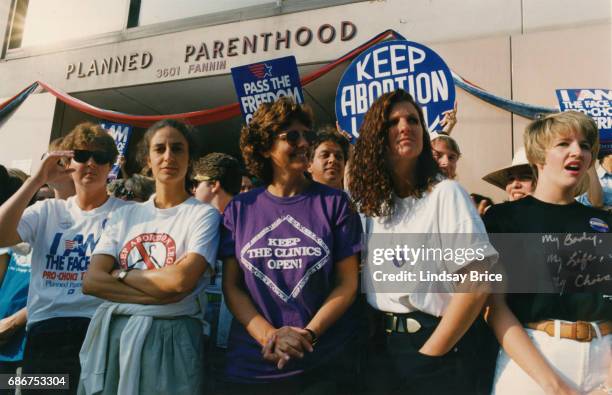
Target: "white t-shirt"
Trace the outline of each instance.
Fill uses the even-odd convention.
[[[395,214],[390,218],[367,218],[365,227],[367,240],[371,241],[371,234],[385,234],[385,237],[393,238],[392,234],[397,234],[398,242],[402,242],[401,234],[423,234],[427,235],[446,234],[461,234],[460,240],[454,240],[449,237],[430,238],[434,244],[441,243],[430,247],[447,248],[484,248],[485,262],[492,266],[497,260],[497,251],[490,245],[485,227],[468,194],[455,180],[441,180],[432,190],[418,199],[413,197],[395,199]],[[441,316],[451,299],[452,293],[380,293],[368,292],[367,299],[370,305],[379,310],[396,313],[408,313],[418,310],[436,316]],[[439,264],[450,273],[458,271],[467,265]],[[372,264],[364,265],[365,276],[371,276]],[[371,260],[373,246],[367,245],[367,260]],[[461,245],[452,245],[453,241]]]
[[[58,317],[91,317],[102,300],[91,296],[83,295],[81,290],[83,275],[87,270],[93,250],[100,239],[101,234],[111,212],[126,204],[124,201],[111,197],[100,207],[87,211],[80,209],[73,196],[66,200],[56,199],[49,199],[39,202],[25,210],[17,229],[20,238],[32,246],[31,277],[27,306],[28,314],[28,327],[35,322]]]
[[[113,214],[93,254],[113,255],[119,267],[146,270],[158,269],[167,265],[172,265],[190,252],[202,255],[208,263],[215,262],[219,240],[220,212],[210,205],[203,203],[192,197],[172,208],[162,209],[155,207],[153,195],[148,201],[123,207]],[[192,295],[198,294],[204,285],[204,277],[198,284]]]

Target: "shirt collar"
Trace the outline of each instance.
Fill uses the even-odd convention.
[[[598,166],[597,170],[596,171],[597,174],[599,179],[604,179],[606,176],[611,177],[612,177],[612,173],[608,173],[603,167],[604,166]]]

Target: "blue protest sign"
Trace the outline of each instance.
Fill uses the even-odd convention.
[[[557,89],[556,93],[561,111],[573,110],[582,112],[591,117],[596,123],[599,131],[600,143],[600,153],[604,155],[612,154],[612,90],[608,89]]]
[[[106,122],[101,122],[100,126],[108,132],[113,138],[117,147],[119,154],[109,173],[108,178],[110,180],[116,179],[120,171],[120,160],[126,156],[129,139],[133,129],[131,125]]]
[[[279,98],[285,96],[291,97],[298,103],[304,103],[303,96],[296,60],[294,56],[288,56],[248,65],[232,68],[231,71],[242,114],[246,122],[250,122],[253,114],[257,109],[261,103],[273,102]]]
[[[373,46],[354,59],[345,71],[337,88],[335,105],[336,117],[341,128],[356,137],[364,115],[374,101],[383,94],[398,89],[403,89],[409,92],[423,108],[428,130],[433,131],[438,127],[444,111],[453,109],[455,98],[455,87],[451,72],[441,57],[431,49],[421,44],[404,40],[385,41]]]

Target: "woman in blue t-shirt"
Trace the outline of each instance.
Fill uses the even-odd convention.
[[[359,331],[353,304],[357,292],[361,226],[357,215],[351,208],[346,194],[310,180],[305,175],[309,162],[308,151],[313,134],[311,130],[312,120],[309,110],[284,97],[272,104],[262,104],[249,124],[243,128],[240,143],[248,171],[265,182],[266,186],[236,196],[225,209],[220,256],[224,258],[223,291],[229,308],[236,318],[232,327],[228,344],[226,376],[231,391],[295,393],[301,390],[343,386],[354,379],[355,372],[345,365],[357,363],[357,358],[344,359],[346,350],[353,344]]]
[[[22,362],[25,343],[25,327],[27,319],[26,307],[30,270],[31,247],[27,244],[23,243],[11,248],[0,248],[0,374],[14,374]],[[0,206],[20,188],[24,180],[16,174],[0,165]]]

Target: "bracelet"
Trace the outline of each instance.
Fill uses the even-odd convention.
[[[605,383],[603,383],[597,388],[605,392],[606,394],[611,395],[612,395],[612,387],[608,387]]]
[[[313,346],[317,344],[318,338],[315,332],[312,330],[308,328],[304,328],[310,335],[312,339],[311,344]]]

